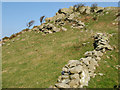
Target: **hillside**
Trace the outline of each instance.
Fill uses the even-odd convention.
[[[118,65],[118,28],[117,21],[115,21],[117,12],[118,12],[118,8],[111,7],[103,8],[99,7],[92,12],[90,10],[90,6],[85,9],[86,7],[81,7],[77,12],[75,7],[75,12],[73,11],[73,7],[68,8],[70,9],[63,9],[58,11],[54,17],[46,19],[46,22],[41,25],[37,26],[35,26],[31,29],[26,29],[17,34],[15,34],[8,38],[3,41],[4,43],[2,47],[2,87],[5,88],[47,88],[51,85],[54,85],[56,82],[59,75],[60,77],[62,67],[70,60],[77,60],[83,57],[86,51],[90,51],[94,49],[93,44],[93,35],[97,33],[106,33],[110,35],[109,41],[110,45],[114,48],[112,51],[108,51],[103,55],[102,59],[99,63],[99,67],[97,67],[96,72],[97,73],[101,73],[105,74],[102,76],[98,75],[97,74],[95,78],[91,78],[91,79],[87,88],[113,88],[114,85],[118,85],[118,69],[116,69],[116,65]],[[97,11],[102,10],[101,13]]]

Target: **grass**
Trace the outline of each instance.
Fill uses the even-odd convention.
[[[92,35],[96,33],[97,32],[105,32],[110,34],[112,33],[118,33],[117,29],[117,26],[112,25],[112,23],[115,17],[115,11],[111,11],[108,15],[100,16],[99,17],[98,21],[93,21],[91,18],[88,23],[86,21],[88,31],[75,29],[72,30],[69,25],[64,26],[69,30],[65,32],[59,32],[51,34],[43,35],[41,34],[43,33],[38,33],[33,31],[24,33],[19,36],[14,38],[15,42],[12,42],[13,39],[7,42],[6,43],[2,48],[2,82],[3,88],[47,88],[51,85],[54,85],[56,82],[59,75],[60,77],[62,67],[70,60],[77,60],[85,56],[83,55],[86,51],[90,51],[94,49],[92,45],[93,41]],[[107,53],[103,56],[101,61],[99,63],[99,67],[97,67],[96,73],[100,72],[106,74],[103,76],[99,76],[97,75],[94,79],[93,77],[89,83],[88,89],[89,88],[112,88],[114,84],[118,85],[118,73],[116,69],[113,66],[118,64],[118,45],[117,41],[118,39],[118,35],[116,34],[114,36],[110,37],[110,42],[111,46],[115,45],[117,48],[112,51],[107,51]],[[87,46],[82,46],[82,43],[88,43],[85,45]],[[91,30],[92,28],[93,32],[92,34]],[[107,58],[108,55],[111,58]],[[104,62],[107,61],[107,63]]]

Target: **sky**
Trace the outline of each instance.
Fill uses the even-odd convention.
[[[69,6],[72,6],[76,4],[81,3],[79,2],[2,2],[2,38],[6,36],[10,37],[9,36],[11,35],[21,31],[26,28],[28,27],[26,25],[29,21],[34,20],[35,20],[35,22],[33,26],[36,25],[40,25],[39,18],[40,20],[40,17],[44,15],[44,16],[49,17],[53,17],[59,9],[65,8],[69,8]],[[90,5],[94,3],[98,4],[98,6],[104,7],[108,7],[112,6],[114,7],[118,7],[118,3],[116,2],[81,2],[86,6],[92,6]]]

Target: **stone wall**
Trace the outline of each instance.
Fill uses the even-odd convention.
[[[111,46],[109,45],[109,41],[107,36],[106,35],[106,34],[101,33],[97,33],[94,37],[94,41],[93,46],[94,44],[94,50],[92,51],[88,51],[84,53],[85,57],[78,60],[69,60],[68,64],[65,65],[62,69],[61,76],[59,76],[59,77],[56,84],[54,86],[50,86],[50,88],[83,88],[84,86],[88,86],[88,82],[89,82],[91,77],[93,77],[94,78],[96,74],[95,73],[96,67],[99,66],[98,63],[99,60],[101,60],[101,56],[103,56],[104,52],[107,50],[112,50]]]

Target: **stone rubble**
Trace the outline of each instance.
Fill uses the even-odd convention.
[[[93,79],[96,75],[95,71],[97,66],[99,66],[98,63],[99,60],[101,60],[101,56],[103,56],[104,52],[107,50],[112,50],[111,46],[109,45],[109,41],[107,36],[106,35],[106,34],[101,33],[97,33],[94,37],[94,50],[92,51],[88,51],[84,53],[85,57],[78,60],[69,60],[68,64],[67,64],[62,68],[62,72],[60,73],[63,75],[59,76],[59,77],[56,84],[53,86],[50,87],[53,88],[59,88],[57,89],[62,88],[83,88],[84,86],[88,86],[88,82],[89,82],[91,77],[93,77]],[[99,73],[98,74],[98,75],[102,76],[105,74]]]

